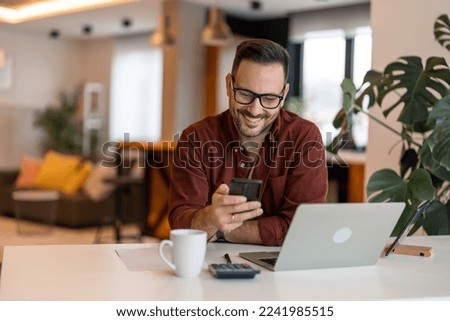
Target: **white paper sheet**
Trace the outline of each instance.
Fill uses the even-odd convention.
[[[158,247],[146,247],[148,248],[130,249],[117,249],[115,250],[117,254],[126,266],[130,271],[146,271],[155,270],[155,268],[159,268],[165,265],[159,257],[158,251]]]

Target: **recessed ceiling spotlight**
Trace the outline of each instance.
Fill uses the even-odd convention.
[[[262,7],[262,5],[260,1],[251,1],[250,4],[252,10],[260,10]]]
[[[124,28],[128,28],[132,26],[133,22],[130,18],[124,18],[122,21],[122,25]]]
[[[93,27],[90,25],[85,25],[84,27],[83,25],[82,32],[82,33],[86,35],[90,35],[92,33]]]
[[[52,29],[49,33],[49,37],[53,39],[57,39],[60,35],[60,31],[57,29]]]

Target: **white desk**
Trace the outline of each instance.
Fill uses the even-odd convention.
[[[271,272],[261,267],[261,274],[250,280],[219,280],[212,277],[207,270],[207,263],[223,262],[223,254],[229,252],[233,261],[244,262],[236,254],[240,252],[264,248],[256,246],[221,244],[209,244],[204,270],[199,277],[190,279],[177,278],[160,259],[157,252],[157,244],[68,245],[24,246],[5,246],[0,285],[0,299],[5,300],[192,300],[290,300],[374,300],[407,299],[450,299],[450,235],[441,237],[418,237],[408,239],[403,243],[433,246],[433,256],[429,258],[395,255],[380,259],[375,266],[333,269],[310,270],[287,272]],[[150,269],[146,271],[130,271],[116,253],[114,249],[140,249],[148,248]]]

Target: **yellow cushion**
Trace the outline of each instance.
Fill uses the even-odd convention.
[[[35,180],[40,169],[42,164],[42,160],[33,158],[31,157],[25,156],[22,160],[21,164],[21,168],[18,176],[15,182],[15,188],[24,188],[33,187]]]
[[[56,190],[63,191],[64,187],[68,181],[70,176],[73,171],[77,168],[81,161],[80,157],[61,154],[54,151],[50,151],[46,153],[43,162],[35,180],[34,185],[37,187],[47,189],[52,189]]]
[[[62,192],[63,192],[69,195],[74,195],[79,192],[79,191],[83,185],[90,174],[92,166],[89,162],[83,162],[72,171],[69,176],[67,181],[62,188]]]

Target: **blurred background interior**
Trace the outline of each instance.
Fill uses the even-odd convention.
[[[433,0],[433,5],[427,5],[421,0],[265,0],[256,1],[236,0],[221,1],[209,0],[37,1],[0,1],[0,227],[0,244],[37,243],[45,238],[26,238],[17,234],[12,193],[25,169],[32,172],[38,167],[58,168],[65,174],[69,169],[60,167],[61,157],[69,155],[89,168],[89,175],[77,168],[77,185],[63,186],[55,223],[58,227],[47,238],[48,242],[61,243],[65,232],[68,242],[124,242],[130,224],[137,225],[138,233],[158,239],[167,235],[166,196],[170,158],[178,133],[189,124],[203,117],[226,110],[225,75],[229,72],[236,45],[246,38],[258,37],[271,39],[287,47],[291,55],[290,88],[289,99],[285,107],[315,122],[320,128],[324,142],[329,144],[338,131],[331,124],[342,103],[341,80],[350,77],[359,87],[366,72],[371,68],[382,69],[386,64],[403,55],[448,55],[430,36],[435,18],[449,9],[447,0]],[[391,144],[395,139],[361,114],[355,117],[349,142],[339,157],[330,158],[330,202],[361,202],[366,200],[365,185],[370,174],[382,167],[397,168],[400,150]],[[53,189],[54,178],[46,177],[40,186]],[[28,188],[30,177],[22,177],[22,187]],[[109,170],[102,169],[99,163],[109,161]]]

